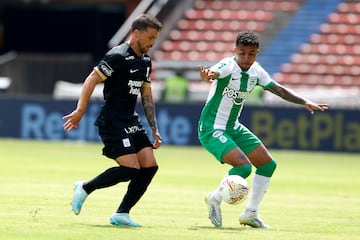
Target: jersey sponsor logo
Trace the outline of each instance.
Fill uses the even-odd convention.
[[[249,93],[248,92],[244,92],[238,91],[234,89],[227,87],[225,87],[222,93],[223,96],[227,96],[227,97],[232,99],[234,104],[237,105],[242,105],[246,99]]]
[[[139,131],[141,131],[145,129],[141,127],[140,127],[136,125],[135,126],[131,126],[126,128],[124,128],[124,131],[128,134],[133,134]]]
[[[105,61],[101,61],[100,66],[101,69],[104,74],[108,77],[110,77],[114,71]]]
[[[130,72],[131,74],[139,71],[139,69],[130,69]]]
[[[129,80],[128,85],[130,87],[129,94],[136,95],[138,95],[140,93],[140,89],[143,83],[143,81],[141,81]]]
[[[140,88],[142,86],[143,82],[141,81],[129,80],[128,85],[128,86],[132,88],[135,87]]]

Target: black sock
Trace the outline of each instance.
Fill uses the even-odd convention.
[[[145,168],[141,168],[139,174],[136,178],[132,179],[128,186],[128,189],[126,194],[123,199],[122,203],[120,205],[117,211],[119,213],[129,213],[130,209],[138,202],[143,195],[147,189],[148,185],[149,185],[158,169],[158,166],[152,166],[154,167]]]
[[[127,181],[133,179],[139,174],[140,170],[135,168],[132,168],[121,166],[117,167],[113,167],[108,169],[91,180],[83,185],[84,190],[89,194],[95,190],[97,189],[109,187],[121,182]]]

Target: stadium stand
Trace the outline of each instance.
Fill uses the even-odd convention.
[[[171,1],[163,0],[142,1],[120,0],[102,0],[101,3],[124,3],[131,4],[132,11],[126,10],[129,17],[134,13],[143,12],[146,3],[152,13],[164,21],[164,29],[157,44],[150,53],[154,60],[154,69],[152,76],[155,95],[160,97],[163,86],[163,80],[174,73],[177,69],[183,69],[185,77],[189,80],[189,95],[190,101],[205,101],[209,85],[200,81],[197,70],[198,65],[209,66],[224,57],[232,55],[234,40],[237,33],[242,30],[253,30],[261,34],[261,50],[258,60],[277,81],[298,91],[302,94],[318,101],[323,100],[335,106],[360,107],[360,82],[358,78],[360,71],[360,28],[358,24],[360,20],[360,2],[356,0],[333,0],[329,1],[317,0],[186,0]],[[9,72],[23,73],[34,78],[39,78],[37,74],[29,74],[25,71],[12,71],[13,67],[19,68],[19,62],[27,69],[24,54],[20,52],[16,58],[0,65],[0,76],[7,76]],[[54,87],[60,92],[66,88],[72,87],[78,90],[78,86],[72,86],[59,80],[70,81],[74,84],[80,84],[73,79],[83,79],[77,76],[56,78],[60,82]],[[271,94],[264,94],[264,100],[273,104],[284,104],[283,100]],[[27,85],[13,80],[10,90],[20,92]],[[49,0],[42,5],[58,2],[74,2],[69,0]],[[91,60],[85,59],[81,68],[87,68],[91,64]],[[120,39],[126,39],[126,28],[122,37],[116,38],[114,44],[118,44]],[[81,2],[88,2],[95,5],[99,1],[91,0],[75,0]],[[55,84],[50,82],[41,87],[47,88]],[[27,2],[23,0],[7,0],[6,2]],[[52,70],[48,67],[52,73],[61,72]],[[0,60],[7,59],[4,54]],[[23,56],[25,60],[21,60],[18,56]],[[28,89],[36,84],[32,84]]]
[[[358,25],[360,18],[360,4],[356,1],[347,1],[338,4],[333,12],[328,13],[325,21],[316,25],[317,31],[309,35],[309,40],[304,43],[300,43],[298,52],[292,54],[289,62],[280,65],[280,70],[273,75],[277,81],[295,88],[303,94],[316,99],[330,102],[331,105],[336,106],[358,107],[360,102],[360,80],[358,77],[360,73],[360,48],[358,45],[360,38],[360,29]],[[278,100],[266,93],[265,100],[274,102]],[[312,8],[317,9],[316,4]]]
[[[155,59],[161,60],[194,61],[214,61],[232,54],[234,41],[237,32],[244,30],[252,30],[261,33],[265,31],[270,22],[274,20],[276,14],[284,11],[294,13],[299,7],[302,1],[298,0],[294,1],[282,1],[278,0],[266,1],[235,1],[227,0],[223,1],[201,0],[194,1],[193,7],[185,11],[183,18],[179,20],[173,30],[170,32],[169,37],[154,54]]]
[[[239,31],[247,29],[259,32],[263,41],[261,45],[261,52],[258,60],[269,72],[278,81],[317,101],[327,101],[330,92],[332,98],[329,104],[337,106],[348,106],[353,107],[359,104],[359,91],[360,81],[357,77],[360,72],[360,48],[357,44],[360,38],[359,31],[360,9],[358,1],[352,0],[345,1],[337,0],[326,2],[316,0],[300,1],[284,1],[280,0],[264,1],[226,1],[197,0],[192,7],[185,11],[183,18],[178,21],[169,35],[154,54],[154,58],[158,61],[158,68],[154,78],[161,81],[171,72],[166,69],[174,60],[188,72],[184,75],[190,80],[190,91],[199,97],[195,100],[201,100],[206,94],[208,88],[205,84],[199,82],[196,67],[201,63],[209,66],[212,62],[232,54],[234,36]],[[263,100],[275,104],[287,104],[276,96],[265,94]],[[282,26],[275,27],[280,21],[287,22]],[[284,18],[284,13],[289,13],[288,18]]]
[[[233,54],[234,39],[239,31],[246,30],[252,30],[262,34],[262,44],[264,45],[275,33],[279,31],[286,20],[296,13],[304,0],[285,1],[287,0],[270,0],[266,1],[258,0],[252,1],[248,0],[242,1],[224,0],[226,1],[202,0],[195,0],[182,14],[181,18],[175,22],[168,36],[152,55],[156,61],[154,79],[161,81],[174,72],[174,67],[179,67],[183,68],[185,77],[190,80],[189,89],[189,95],[190,101],[205,101],[209,85],[206,83],[199,82],[197,67],[199,65],[210,65],[222,58]]]

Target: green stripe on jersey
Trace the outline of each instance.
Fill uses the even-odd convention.
[[[241,78],[240,91],[243,92],[247,92],[248,83],[249,75],[249,74],[243,71],[243,72],[240,73],[242,74]]]
[[[246,100],[242,98],[238,98],[233,100],[236,102],[241,104],[234,104],[231,110],[231,113],[229,119],[227,123],[226,129],[233,129],[236,121],[237,121],[239,111],[241,111],[241,109],[243,106],[243,101]],[[240,91],[243,92],[247,92],[249,74],[245,72],[240,73],[242,74],[240,81]]]
[[[214,123],[216,119],[216,115],[218,112],[219,107],[222,101],[223,97],[222,93],[223,93],[224,89],[229,83],[231,79],[231,75],[229,75],[224,78],[217,80],[217,85],[215,93],[209,101],[205,106],[201,115],[200,121],[202,122],[203,127],[208,127],[213,128]]]

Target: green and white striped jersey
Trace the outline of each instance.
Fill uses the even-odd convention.
[[[218,73],[218,78],[214,80],[211,86],[207,100],[201,114],[199,122],[200,129],[218,129],[229,130],[236,129],[240,124],[238,119],[241,113],[244,104],[249,93],[254,89],[256,85],[259,85],[266,89],[273,85],[274,81],[271,77],[258,62],[254,62],[250,68],[246,71],[242,71],[237,63],[235,57],[229,57],[223,59],[212,67],[211,70]]]

